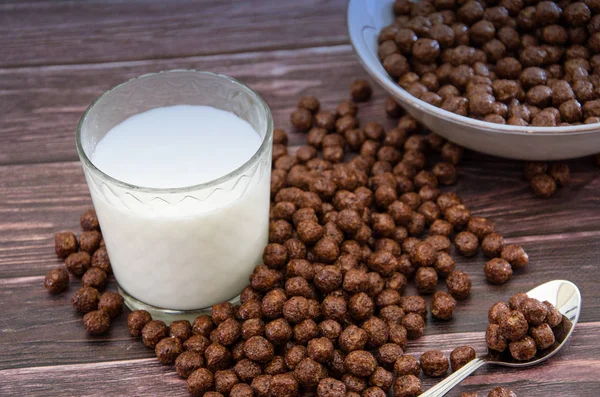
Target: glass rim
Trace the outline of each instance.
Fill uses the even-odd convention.
[[[141,192],[170,194],[183,193],[216,186],[230,179],[240,175],[259,159],[262,154],[266,151],[272,139],[273,131],[273,120],[271,111],[264,99],[255,91],[245,84],[234,78],[222,74],[192,69],[173,69],[163,71],[144,74],[130,79],[113,87],[106,91],[94,100],[86,109],[80,119],[77,127],[76,136],[76,144],[77,150],[80,160],[90,171],[104,178],[121,187]],[[202,183],[186,186],[171,188],[156,188],[132,184],[113,177],[107,174],[96,166],[86,154],[82,143],[83,125],[87,117],[91,111],[98,103],[116,90],[132,82],[145,78],[167,74],[175,74],[178,73],[191,73],[204,76],[208,76],[223,80],[237,86],[252,96],[258,103],[265,114],[267,119],[266,131],[260,146],[252,156],[241,165],[232,171],[215,179]]]

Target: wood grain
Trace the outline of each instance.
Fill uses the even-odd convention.
[[[161,366],[154,358],[117,361],[0,370],[0,389],[7,395],[45,396],[50,395],[121,396],[124,395],[154,395],[187,396],[184,381],[178,378],[171,366]],[[497,367],[483,367],[467,379],[448,396],[455,396],[464,391],[476,391],[485,396],[493,386],[500,385],[508,386],[520,396],[541,396],[556,395],[558,389],[561,396],[570,397],[593,396],[594,391],[600,386],[600,379],[596,376],[600,368],[600,360],[590,345],[597,342],[593,335],[600,333],[600,323],[579,324],[570,342],[563,352],[542,365],[525,370],[520,370]],[[443,347],[446,354],[453,348],[464,344],[473,345],[481,353],[484,349],[482,343],[483,333],[476,332],[457,334],[449,334],[426,336],[410,346],[408,352],[417,356],[426,350]],[[424,389],[432,386],[439,380],[423,377]]]
[[[173,58],[220,53],[244,52],[277,48],[296,48],[347,43],[345,17],[346,2],[342,0],[281,1],[277,0],[221,1],[205,1],[181,0],[169,1],[168,7],[161,0],[125,1],[95,1],[82,2],[50,1],[33,3],[27,2],[15,2],[0,5],[0,47],[2,51],[0,67],[107,62],[128,60]]]

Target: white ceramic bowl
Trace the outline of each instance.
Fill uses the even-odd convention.
[[[503,125],[481,121],[458,115],[431,105],[414,97],[399,86],[385,71],[377,57],[377,37],[382,28],[391,24],[394,19],[392,8],[394,0],[349,0],[347,19],[350,39],[357,55],[368,73],[416,119],[441,136],[462,146],[484,153],[508,158],[526,160],[556,160],[581,157],[593,154],[600,153],[600,124],[593,124],[563,127],[526,127]]]

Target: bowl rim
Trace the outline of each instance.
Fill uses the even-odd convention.
[[[381,62],[376,58],[376,65],[379,69],[371,67],[370,62],[365,58],[364,53],[358,40],[362,40],[368,52],[369,48],[362,34],[365,29],[369,28],[377,31],[376,27],[362,23],[360,27],[351,25],[351,13],[356,4],[363,3],[369,0],[349,0],[346,15],[348,33],[352,47],[361,64],[368,74],[380,84],[387,92],[392,94],[396,97],[417,107],[428,115],[462,126],[487,130],[488,132],[512,135],[537,136],[561,136],[586,135],[600,132],[600,123],[584,124],[572,126],[545,127],[541,126],[516,126],[499,124],[475,119],[459,115],[432,105],[410,94],[396,83],[383,68]],[[381,8],[387,3],[384,1],[375,1]],[[524,127],[528,130],[523,131]]]

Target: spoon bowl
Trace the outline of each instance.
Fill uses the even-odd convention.
[[[553,330],[555,335],[555,343],[547,349],[538,351],[532,359],[527,361],[515,361],[508,352],[500,353],[490,353],[474,359],[420,396],[421,397],[442,397],[478,368],[486,364],[492,364],[504,366],[521,368],[536,365],[546,360],[563,348],[570,337],[578,321],[581,309],[581,294],[576,285],[569,281],[563,280],[553,280],[528,291],[527,295],[540,301],[547,301],[553,304],[563,316],[562,322]]]

